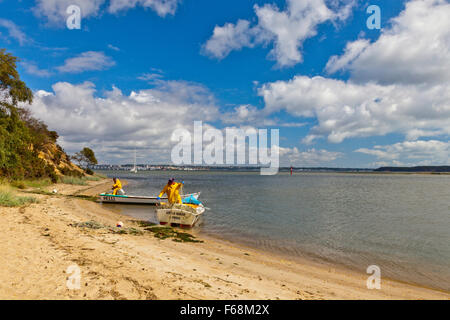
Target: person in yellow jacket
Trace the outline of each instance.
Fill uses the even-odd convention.
[[[113,178],[114,185],[112,187],[113,191],[113,195],[118,195],[116,194],[123,195],[124,195],[124,190],[123,192],[121,181],[117,178]]]
[[[167,184],[160,193],[157,199],[160,200],[162,195],[163,197],[164,193],[166,193],[168,198],[168,202],[171,204],[176,204],[174,203],[182,204],[182,202],[181,197],[179,193],[179,189],[184,185],[184,182],[178,183],[176,183],[174,178],[173,178],[169,180]]]

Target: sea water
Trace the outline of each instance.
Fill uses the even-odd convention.
[[[261,176],[258,172],[182,171],[149,171],[136,174],[117,171],[106,173],[110,177],[117,176],[128,181],[125,191],[131,195],[156,196],[170,177],[175,177],[177,181],[185,181],[184,193],[201,191],[201,199],[210,210],[205,213],[201,223],[194,231],[292,257],[310,258],[325,263],[337,264],[364,272],[369,265],[380,266],[382,276],[450,291],[450,175],[400,174],[297,173],[292,176],[283,172],[275,176]],[[156,222],[154,207],[145,206],[124,206],[112,205],[112,209],[131,216]]]

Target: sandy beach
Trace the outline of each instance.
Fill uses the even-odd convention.
[[[0,264],[0,299],[302,299],[450,299],[450,293],[383,279],[381,290],[368,290],[366,286],[367,274],[305,262],[291,261],[269,253],[214,239],[199,237],[202,243],[178,243],[171,239],[159,240],[139,226],[129,217],[119,215],[92,201],[64,196],[76,194],[93,196],[110,188],[110,180],[89,182],[89,186],[59,185],[48,187],[48,191],[58,189],[57,195],[33,194],[41,202],[18,208],[0,208],[0,249],[2,253]],[[72,275],[66,271],[71,266],[79,266],[81,279],[80,289],[68,289],[66,280]],[[122,221],[126,226],[142,230],[143,234],[118,234],[115,227],[116,221]],[[77,224],[93,220],[104,226],[98,229],[80,228]]]

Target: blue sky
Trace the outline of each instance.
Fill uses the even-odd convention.
[[[262,1],[152,0],[106,1],[67,0],[0,1],[0,45],[20,58],[19,68],[21,76],[35,93],[33,113],[61,135],[60,143],[71,154],[86,145],[94,148],[102,162],[130,163],[130,149],[139,149],[139,162],[169,162],[171,129],[178,127],[191,128],[194,120],[201,120],[215,128],[235,127],[280,128],[281,164],[304,166],[369,167],[388,165],[449,164],[449,105],[450,27],[441,15],[450,12],[448,1],[432,0],[395,1],[319,0]],[[68,30],[65,9],[72,3],[82,8],[81,30]],[[366,28],[367,6],[376,4],[381,8],[381,30]]]

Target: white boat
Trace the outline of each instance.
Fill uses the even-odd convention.
[[[99,202],[102,203],[130,204],[158,204],[162,202],[167,202],[168,198],[163,196],[160,200],[155,195],[154,197],[142,196],[120,195],[116,195],[105,193],[99,194]],[[197,198],[200,194],[200,193],[196,193],[184,195],[181,196],[183,199],[192,195]]]
[[[138,171],[137,169],[136,158],[136,148],[134,151],[134,165],[133,167],[130,171],[130,172],[135,173],[139,172]]]
[[[158,207],[156,211],[158,220],[161,225],[166,225],[184,228],[185,227],[193,227],[198,221],[200,217],[205,211],[205,207],[202,205],[174,204],[165,204]]]
[[[207,209],[203,205],[198,199],[200,193],[184,196],[183,199],[183,204],[175,204],[161,203],[161,205],[157,205],[157,209],[156,211],[158,220],[161,225],[165,225],[181,227],[193,227],[198,221],[200,217],[205,211]]]

